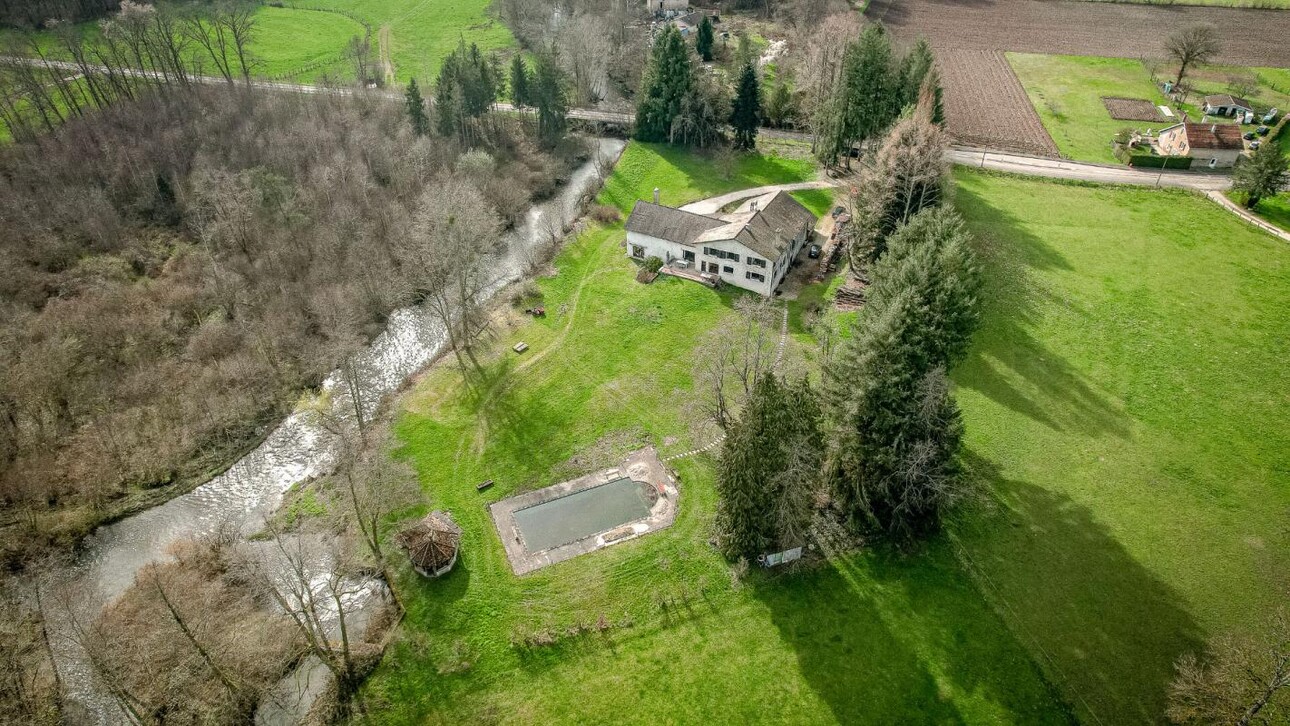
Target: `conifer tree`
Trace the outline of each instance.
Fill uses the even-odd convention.
[[[712,23],[709,17],[705,15],[699,25],[696,37],[696,51],[703,61],[708,62],[713,61],[714,29]]]
[[[541,53],[536,57],[532,93],[532,100],[537,109],[538,117],[538,136],[541,143],[548,147],[553,146],[560,141],[565,131],[568,106],[564,77],[551,54]]]
[[[673,123],[693,85],[693,72],[688,50],[679,31],[669,24],[654,42],[638,105],[636,119],[636,138],[643,141],[665,141],[670,139]]]
[[[723,446],[718,472],[717,487],[720,497],[717,516],[722,551],[730,558],[745,557],[750,558],[802,544],[809,521],[812,491],[817,479],[821,441],[819,424],[820,414],[815,395],[804,381],[795,386],[787,386],[767,372],[757,380],[742,414],[732,426]]]
[[[771,91],[770,95],[765,104],[765,117],[768,124],[777,128],[781,128],[792,123],[795,112],[793,94],[788,84],[782,77],[776,79]]]
[[[1263,198],[1274,196],[1290,182],[1290,173],[1287,169],[1289,163],[1285,154],[1276,140],[1266,141],[1247,159],[1237,166],[1233,176],[1233,189],[1243,195],[1245,206],[1253,210]]]
[[[429,133],[430,127],[429,119],[425,109],[424,100],[420,92],[416,79],[411,78],[405,93],[405,103],[410,122],[414,131],[417,136],[423,136]]]
[[[512,58],[510,69],[510,93],[513,104],[518,108],[522,108],[530,104],[531,100],[529,89],[529,73],[521,53],[516,53]]]
[[[464,134],[467,130],[468,120],[482,116],[497,99],[498,69],[486,59],[475,44],[468,46],[461,40],[457,48],[445,58],[436,83],[435,96],[439,130],[443,135]]]
[[[731,124],[734,130],[734,144],[735,148],[750,149],[754,148],[757,134],[761,121],[761,96],[759,80],[754,66],[750,63],[744,65],[739,77],[731,118]]]

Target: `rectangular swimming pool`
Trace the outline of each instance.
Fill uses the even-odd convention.
[[[650,516],[651,506],[649,486],[623,477],[585,490],[515,511],[513,517],[528,552],[536,552],[571,543],[629,522]]]

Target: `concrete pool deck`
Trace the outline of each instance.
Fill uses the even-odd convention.
[[[675,518],[679,496],[676,480],[663,463],[653,446],[628,454],[620,466],[599,471],[537,490],[516,495],[489,505],[490,513],[514,573],[520,575],[665,528],[672,524]],[[518,511],[591,489],[622,478],[650,485],[658,495],[646,517],[621,524],[570,543],[535,552],[529,551],[525,545],[514,515]]]

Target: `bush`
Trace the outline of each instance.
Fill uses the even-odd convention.
[[[618,209],[612,206],[606,205],[596,205],[591,209],[589,213],[592,219],[598,223],[607,224],[617,223],[621,219],[621,215]]]
[[[647,270],[652,273],[657,273],[663,265],[663,260],[656,256],[651,256],[645,260],[644,265]]]
[[[1159,156],[1147,154],[1139,154],[1129,153],[1126,163],[1130,166],[1144,168],[1179,169],[1189,169],[1193,161],[1192,157],[1170,156]]]

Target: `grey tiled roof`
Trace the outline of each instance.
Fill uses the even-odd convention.
[[[669,241],[690,245],[704,231],[725,225],[723,220],[643,201],[637,201],[626,223],[626,230]]]
[[[626,224],[627,230],[686,245],[735,241],[769,260],[779,260],[800,231],[813,227],[815,216],[786,192],[775,191],[748,201],[736,212],[717,216],[706,216],[641,201],[637,202]]]

